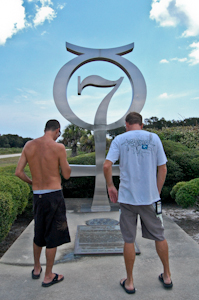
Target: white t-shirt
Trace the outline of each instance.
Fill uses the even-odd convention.
[[[160,196],[157,187],[157,167],[166,164],[167,160],[161,141],[157,135],[143,130],[133,130],[116,136],[112,142],[106,159],[112,162],[114,164],[119,158],[120,178],[120,182],[118,198],[118,202],[133,205],[149,205],[160,199]]]

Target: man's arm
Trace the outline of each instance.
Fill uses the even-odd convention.
[[[118,199],[118,192],[113,183],[112,178],[112,162],[108,160],[105,160],[103,167],[104,174],[106,181],[109,195],[111,202],[116,203]]]
[[[32,185],[32,180],[25,174],[24,169],[27,163],[27,161],[24,149],[23,148],[22,154],[18,162],[18,164],[15,171],[15,175],[25,182],[27,182],[27,183]]]
[[[69,179],[70,178],[71,170],[70,166],[69,165],[67,160],[67,156],[66,151],[64,145],[60,144],[59,147],[60,145],[60,162],[61,172],[63,176],[65,179]]]
[[[157,185],[159,193],[160,194],[166,178],[167,170],[166,164],[163,165],[159,166],[158,165],[157,181]]]

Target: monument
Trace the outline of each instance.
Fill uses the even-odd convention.
[[[121,56],[131,52],[134,47],[134,43],[122,47],[106,49],[95,49],[80,47],[72,44],[66,43],[66,50],[78,56],[62,66],[55,79],[53,91],[54,99],[56,106],[65,119],[80,127],[91,130],[94,132],[95,143],[96,165],[92,166],[78,165],[71,165],[71,177],[91,176],[95,176],[95,187],[91,211],[110,211],[110,206],[106,188],[106,184],[103,172],[103,164],[105,159],[106,141],[106,136],[107,130],[115,129],[124,125],[126,115],[131,111],[140,112],[145,104],[146,96],[146,86],[144,78],[139,69],[132,63]],[[88,86],[101,87],[114,87],[104,98],[100,104],[95,115],[94,124],[87,123],[80,119],[72,110],[69,104],[67,96],[67,88],[71,77],[77,69],[86,64],[94,62],[95,61],[104,61],[115,65],[121,69],[127,76],[130,82],[133,91],[130,106],[126,113],[117,121],[107,125],[107,114],[108,106],[113,96],[123,81],[123,77],[121,77],[115,81],[108,80],[96,75],[92,75],[87,77],[81,81],[80,75],[77,80],[78,85],[77,94],[81,95],[82,90]],[[119,165],[113,165],[113,175],[119,175]]]

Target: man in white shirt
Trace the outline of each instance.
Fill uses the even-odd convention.
[[[108,191],[110,199],[113,203],[119,202],[121,211],[120,222],[120,226],[124,241],[124,257],[127,275],[127,277],[119,282],[126,292],[130,294],[135,293],[135,289],[133,281],[133,269],[135,258],[135,250],[134,245],[136,234],[137,220],[137,216],[140,215],[142,227],[142,237],[155,240],[156,249],[163,265],[163,273],[159,275],[159,279],[165,288],[172,288],[173,284],[170,275],[168,251],[168,245],[164,235],[164,229],[162,220],[160,194],[165,181],[167,170],[166,165],[167,159],[161,141],[157,135],[143,130],[142,116],[135,112],[131,112],[126,117],[126,133],[119,135],[113,140],[104,164],[104,174],[106,179]],[[112,182],[112,166],[119,158],[120,176],[119,193]]]

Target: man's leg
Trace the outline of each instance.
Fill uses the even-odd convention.
[[[123,252],[126,269],[127,275],[127,279],[125,283],[125,288],[130,289],[128,290],[132,290],[134,289],[133,280],[133,268],[135,260],[135,250],[134,243],[124,243],[124,252]],[[121,282],[122,284],[125,279],[122,279]]]
[[[163,265],[164,272],[163,273],[163,277],[164,281],[166,284],[170,284],[171,282],[171,275],[169,265],[169,256],[168,245],[166,239],[162,241],[155,241],[156,249],[157,252]]]
[[[34,275],[39,275],[41,271],[40,257],[42,249],[43,248],[36,245],[33,241],[33,246],[34,262]]]
[[[53,266],[56,253],[57,248],[46,248],[46,270],[44,280],[43,282],[45,283],[49,283],[50,282],[54,279],[55,275],[52,271]],[[59,275],[58,278],[59,281],[62,277],[63,279],[63,275]]]

